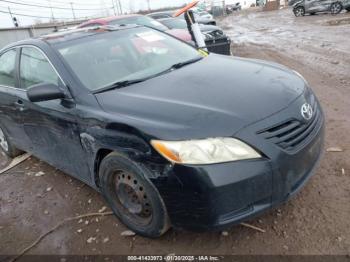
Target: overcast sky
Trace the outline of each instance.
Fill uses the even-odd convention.
[[[52,16],[56,19],[61,20],[73,20],[73,14],[70,3],[72,3],[75,17],[79,18],[95,16],[103,16],[114,15],[114,11],[113,4],[114,4],[116,12],[118,12],[117,3],[118,0],[0,0],[0,28],[14,27],[10,14],[2,12],[9,12],[8,7],[21,25],[24,26],[39,22],[48,22]],[[120,0],[123,12],[134,12],[148,9],[148,0]],[[150,6],[153,9],[176,6],[191,2],[193,0],[149,0]],[[38,16],[36,17],[27,17],[29,16]],[[27,16],[20,16],[22,15],[29,15]]]

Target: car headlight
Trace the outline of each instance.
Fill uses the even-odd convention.
[[[176,141],[168,141],[152,140],[151,143],[154,148],[164,157],[173,163],[186,164],[209,164],[227,162],[248,159],[262,158],[260,154],[250,146],[239,140],[234,138],[207,138],[209,139],[198,140]]]

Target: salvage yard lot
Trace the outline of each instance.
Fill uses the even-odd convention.
[[[131,237],[121,236],[122,231],[128,230],[114,216],[94,217],[71,221],[56,229],[30,250],[28,254],[171,254],[350,254],[350,162],[350,139],[348,135],[350,128],[350,25],[345,21],[350,21],[350,13],[343,13],[337,16],[325,14],[295,18],[290,9],[267,12],[243,12],[219,19],[219,23],[233,40],[232,52],[238,56],[270,60],[286,65],[299,72],[306,78],[320,100],[326,115],[326,149],[332,147],[340,147],[342,152],[325,152],[323,160],[315,175],[296,197],[286,204],[248,222],[267,231],[263,233],[245,227],[239,226],[228,229],[225,235],[219,232],[197,233],[178,230],[172,230],[159,239],[151,240],[137,236]],[[101,196],[92,189],[35,158],[31,158],[4,174],[0,174],[0,254],[17,254],[34,242],[37,238],[68,217],[97,212],[106,205]],[[1,155],[1,165],[5,167],[7,159]]]

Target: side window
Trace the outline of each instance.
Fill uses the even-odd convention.
[[[15,71],[16,55],[16,51],[15,49],[11,49],[0,56],[0,85],[15,87]]]
[[[23,47],[22,49],[20,63],[20,76],[21,88],[28,89],[30,86],[43,83],[49,83],[53,84],[58,85],[59,81],[58,76],[53,68],[49,62],[44,55],[40,51],[35,48],[31,47]]]

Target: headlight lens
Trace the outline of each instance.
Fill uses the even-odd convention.
[[[227,162],[246,159],[262,158],[260,154],[250,146],[239,140],[234,138],[207,138],[209,139],[198,140],[176,141],[168,141],[152,140],[151,143],[154,148],[164,157],[173,163],[188,164],[209,164]]]

